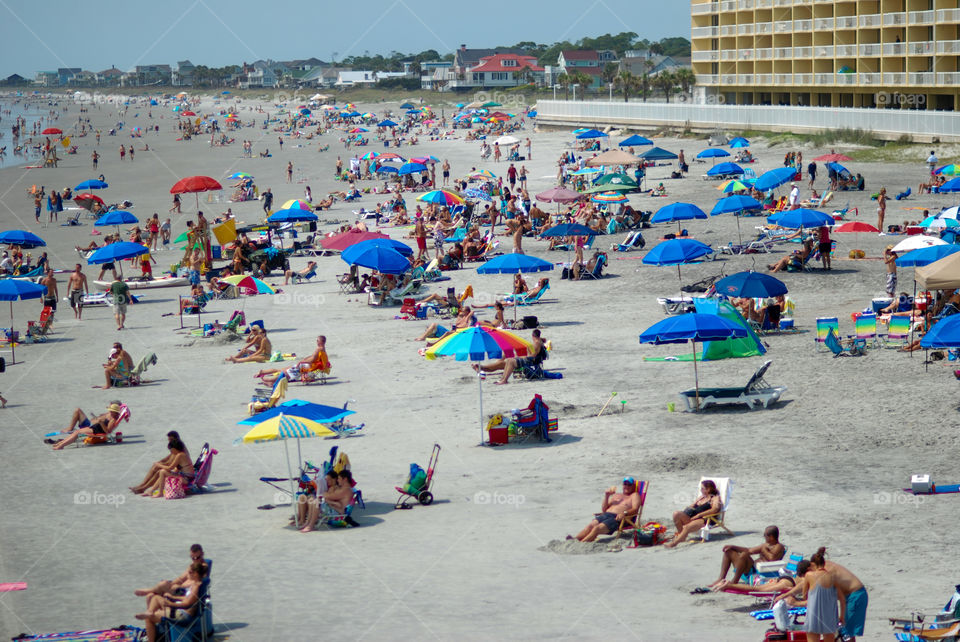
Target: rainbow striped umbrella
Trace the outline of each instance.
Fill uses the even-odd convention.
[[[313,208],[311,204],[301,199],[292,199],[285,202],[280,209],[301,209],[306,210],[313,211]]]
[[[960,175],[960,166],[954,164],[950,164],[942,167],[936,170],[935,173],[938,174],[955,176]]]
[[[356,127],[350,130],[349,129],[349,133],[364,133],[369,131],[368,129],[361,127]]]
[[[498,177],[487,169],[483,169],[475,172],[469,175],[470,178],[480,178],[495,179]]]
[[[620,193],[612,191],[607,191],[605,192],[597,193],[590,199],[594,202],[611,204],[627,202],[629,199],[624,195]]]
[[[746,191],[750,187],[739,180],[734,179],[726,182],[722,187],[722,191],[727,194],[739,191]]]
[[[382,155],[378,152],[374,151],[370,151],[361,156],[360,160],[373,160]]]
[[[453,356],[458,361],[482,361],[488,358],[496,359],[527,356],[532,349],[532,344],[514,333],[504,330],[481,326],[474,326],[469,328],[458,330],[441,340],[425,351],[424,356],[429,360],[433,360],[440,356]],[[484,423],[482,393],[482,373],[478,370],[479,405],[480,413],[481,443],[482,445]]]
[[[446,190],[432,190],[416,198],[416,200],[423,202],[440,204],[449,207],[457,205],[461,205],[465,202],[463,198],[457,194]]]

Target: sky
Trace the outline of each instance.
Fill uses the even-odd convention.
[[[522,41],[546,43],[631,31],[648,40],[677,36],[690,37],[690,2],[686,0],[517,0],[513,2],[479,2],[475,0],[366,0],[362,2],[319,0],[89,0],[0,0],[0,78],[16,73],[31,78],[39,71],[51,71],[61,67],[79,67],[96,73],[114,66],[125,71],[139,64],[174,64],[180,60],[216,67],[262,59],[287,60],[315,57],[325,61],[364,54],[415,53],[432,48],[445,55],[463,44],[475,48],[509,46]]]

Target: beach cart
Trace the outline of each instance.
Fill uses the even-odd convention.
[[[439,454],[441,447],[435,442],[426,471],[416,464],[410,464],[410,472],[407,482],[401,487],[395,487],[400,494],[395,506],[396,509],[408,509],[413,507],[413,501],[417,501],[422,505],[426,506],[432,503],[434,498],[431,491],[433,479]]]

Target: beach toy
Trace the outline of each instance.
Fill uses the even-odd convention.
[[[675,412],[675,403],[671,402],[670,401],[667,405],[668,412]]]
[[[597,416],[598,417],[603,413],[609,404],[614,398],[618,393],[616,392],[612,392],[610,397],[607,401],[602,407],[598,413]]]
[[[621,400],[620,404],[620,414],[622,414],[625,408],[625,406],[627,402],[626,400]]]

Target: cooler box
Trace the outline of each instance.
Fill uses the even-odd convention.
[[[218,260],[222,258],[222,247],[218,245],[214,245],[211,247],[212,253],[212,259]]]
[[[508,426],[500,426],[498,427],[494,427],[489,430],[489,444],[508,444]]]
[[[916,474],[911,477],[911,491],[915,494],[928,494],[932,492],[933,488],[933,482],[932,482],[929,474]]]
[[[794,329],[794,319],[790,318],[781,318],[780,321],[780,326],[779,326],[781,330],[788,329]]]
[[[873,298],[872,301],[872,308],[874,313],[879,313],[882,309],[886,307],[892,302],[892,298]]]

